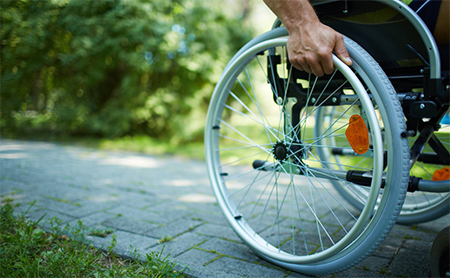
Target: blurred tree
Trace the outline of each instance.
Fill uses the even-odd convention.
[[[1,2],[1,117],[0,126],[3,134],[40,131],[62,134],[91,135],[113,137],[137,134],[146,134],[159,139],[179,141],[201,138],[201,131],[210,95],[226,63],[237,49],[250,39],[252,31],[214,1],[202,0],[141,0],[81,1],[62,0],[40,1],[13,0]]]

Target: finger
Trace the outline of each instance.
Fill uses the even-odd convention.
[[[316,63],[312,65],[311,66],[312,72],[315,76],[320,77],[322,77],[324,75],[324,71],[321,64],[320,63]]]
[[[299,65],[295,66],[295,68],[301,71],[305,71],[303,67],[302,66],[298,64]]]
[[[292,66],[301,71],[304,71],[304,69],[297,61],[293,60],[289,61],[291,62]]]
[[[307,59],[309,66],[311,70],[309,73],[313,73],[315,76],[320,77],[324,75],[324,71],[321,64],[318,59],[317,59],[312,56]]]
[[[307,62],[300,62],[297,60],[292,60],[291,63],[294,67],[301,71],[305,71],[309,73],[312,73],[312,71],[310,67]]]
[[[343,62],[349,66],[353,65],[352,64],[352,61],[346,48],[345,45],[342,35],[339,35],[336,41],[336,44],[334,50],[336,54]]]
[[[332,74],[333,73],[335,69],[332,57],[332,54],[330,53],[329,57],[321,61],[321,67],[323,68],[323,72],[328,75]]]
[[[304,71],[305,71],[310,74],[314,72],[312,71],[311,67],[307,64],[303,64],[302,66]]]

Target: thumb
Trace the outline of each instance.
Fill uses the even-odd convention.
[[[352,65],[352,61],[345,46],[345,44],[342,36],[340,35],[337,39],[336,44],[334,49],[335,53],[338,57],[340,59],[347,65],[350,66]]]

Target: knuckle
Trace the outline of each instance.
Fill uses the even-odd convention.
[[[309,55],[305,57],[305,62],[306,62],[311,65],[311,64],[315,64],[317,61],[316,57],[313,55]]]
[[[327,49],[321,49],[318,54],[318,55],[322,61],[327,61],[331,59],[331,56],[332,52]]]

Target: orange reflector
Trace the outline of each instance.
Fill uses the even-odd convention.
[[[432,180],[435,181],[442,181],[450,179],[450,168],[446,167],[444,167],[444,168],[436,170],[433,175]]]
[[[349,124],[345,132],[346,137],[350,145],[354,151],[358,154],[363,154],[367,152],[369,148],[369,136],[367,128],[365,123],[363,119],[360,115],[355,115],[350,116]]]

